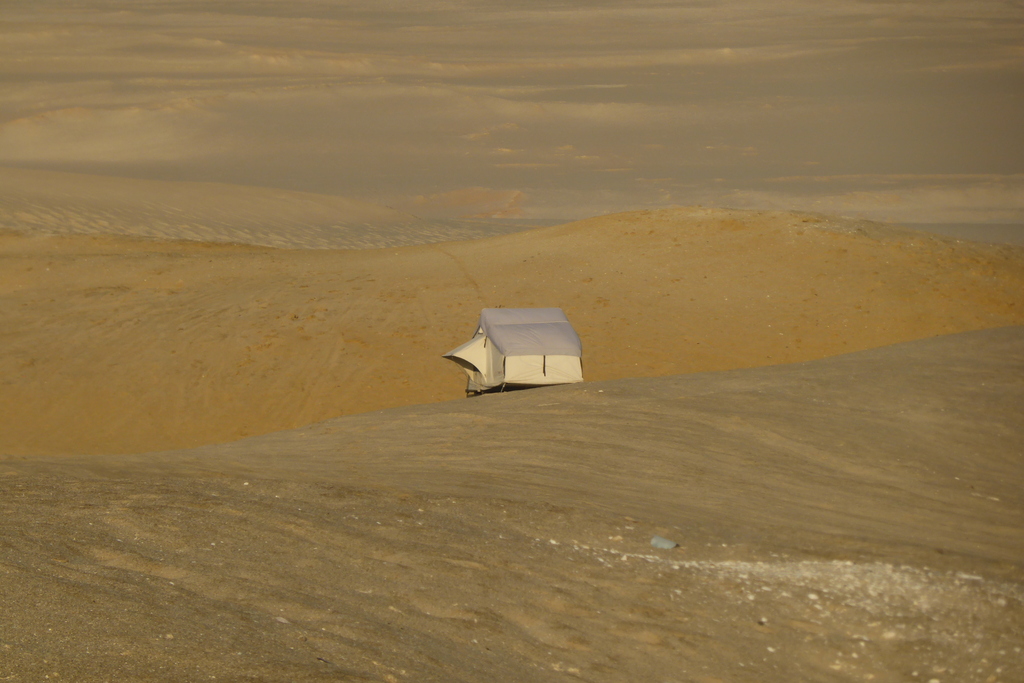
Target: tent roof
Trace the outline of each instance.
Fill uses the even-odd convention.
[[[509,356],[528,355],[555,355],[582,356],[582,345],[579,337],[560,308],[539,308],[521,309],[487,308],[481,312],[479,328],[503,355]]]

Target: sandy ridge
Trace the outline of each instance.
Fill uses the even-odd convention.
[[[663,378],[617,380],[345,417],[303,429],[193,450],[134,456],[3,459],[0,468],[4,571],[0,595],[10,610],[0,629],[0,674],[95,681],[116,677],[152,680],[461,680],[694,680],[698,681],[903,680],[1009,681],[1024,662],[1020,458],[1009,457],[1020,442],[1024,327],[948,336],[802,364]],[[654,532],[677,540],[680,548],[655,551],[648,542]]]
[[[799,361],[935,335],[1024,322],[1024,249],[952,241],[917,233],[890,233],[879,224],[865,235],[863,221],[842,232],[844,221],[800,214],[728,211],[696,208],[616,215],[481,240],[369,251],[279,250],[247,246],[140,241],[104,235],[47,237],[13,234],[0,238],[0,305],[9,324],[1,336],[0,453],[132,452],[198,445],[294,427],[345,414],[460,397],[461,373],[438,356],[470,336],[481,307],[561,306],[584,338],[586,378],[594,380],[747,367]]]

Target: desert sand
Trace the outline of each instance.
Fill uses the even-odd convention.
[[[0,19],[0,165],[159,180],[204,181],[342,195],[432,218],[474,216],[577,219],[630,209],[694,205],[821,212],[888,221],[997,226],[1024,241],[1024,128],[1020,121],[1023,9],[1004,0],[875,2],[794,0],[773,3],[636,0],[629,4],[565,0],[554,6],[527,0],[492,2],[329,0],[221,0],[118,3],[105,0],[4,0]]]
[[[218,446],[143,455],[7,458],[0,461],[4,526],[0,676],[5,680],[576,681],[1016,681],[1024,663],[1024,464],[1020,458],[1024,328],[1013,327],[941,337],[798,364],[647,379],[622,379],[379,411]],[[660,551],[649,544],[655,534],[680,544]]]
[[[791,363],[949,333],[1024,323],[1024,248],[963,242],[865,221],[794,213],[688,208],[621,214],[469,241],[440,243],[437,233],[380,206],[381,232],[434,243],[387,249],[325,249],[317,236],[304,244],[302,226],[319,220],[319,234],[376,209],[311,194],[298,207],[295,193],[264,193],[258,214],[241,211],[237,223],[225,217],[256,190],[227,187],[213,193],[195,184],[138,182],[79,203],[59,184],[42,183],[55,209],[47,224],[37,208],[35,223],[13,216],[0,239],[0,304],[5,322],[0,341],[0,452],[12,454],[128,453],[197,446],[300,426],[343,415],[458,398],[463,394],[460,370],[439,356],[471,336],[481,307],[562,306],[584,340],[584,375],[591,380],[645,377]],[[182,206],[196,206],[175,240],[132,237],[132,226],[152,225]],[[273,221],[292,249],[218,243],[207,238],[227,222],[237,226],[229,237],[269,244]],[[163,209],[153,200],[165,185]]]
[[[1015,681],[1024,664],[1024,420],[1024,248],[954,241],[877,223],[811,214],[690,208],[635,212],[457,242],[403,215],[332,198],[263,193],[259,212],[244,212],[246,189],[192,184],[168,187],[161,207],[145,198],[154,185],[98,180],[115,194],[84,199],[56,182],[11,210],[0,240],[0,421],[0,504],[5,522],[0,553],[0,680],[702,681]],[[439,355],[469,337],[484,306],[562,306],[584,338],[585,384],[464,399],[462,372]],[[423,243],[395,248],[324,248],[324,238],[346,240],[355,214],[382,222],[361,229]],[[197,206],[175,239],[136,230],[183,206]],[[679,544],[669,550],[651,546],[655,534]]]
[[[492,2],[3,0],[0,20],[0,682],[269,681],[700,683],[1019,683],[1024,680],[1024,131],[1021,121],[1024,7],[996,0],[961,2]],[[465,399],[462,371],[440,355],[472,336],[482,307],[563,307],[583,339],[585,383]]]

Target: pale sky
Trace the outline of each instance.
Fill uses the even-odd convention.
[[[820,0],[661,2],[328,0],[224,1],[5,0],[0,7],[0,165],[163,179],[208,180],[319,192],[375,201],[429,217],[488,216],[569,219],[622,210],[692,204],[819,211],[897,221],[1024,223],[1024,3],[962,0]]]

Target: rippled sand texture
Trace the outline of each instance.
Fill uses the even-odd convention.
[[[1020,457],[1024,327],[943,337],[802,364],[667,378],[614,380],[365,414],[216,447],[158,454],[0,459],[0,508],[4,521],[0,675],[12,680],[120,680],[615,681],[658,680],[754,682],[904,680],[1013,683],[1024,664],[1024,500]],[[657,551],[648,543],[654,533],[678,542],[679,548]]]
[[[282,250],[240,245],[139,240],[102,234],[53,236],[12,232],[0,238],[2,303],[6,325],[0,337],[0,452],[19,454],[143,451],[199,445],[300,426],[341,415],[461,397],[464,378],[439,355],[471,336],[481,307],[561,306],[584,339],[584,376],[596,380],[749,367],[799,361],[942,334],[1024,323],[1024,249],[957,242],[869,223],[801,214],[730,211],[695,208],[624,214],[472,241],[379,250]]]
[[[0,5],[0,681],[263,681],[703,683],[1021,683],[1024,658],[1024,247],[961,241],[965,236],[1021,244],[1024,206],[1020,105],[1024,8],[1011,2],[690,2],[259,0],[4,0]],[[585,383],[465,399],[463,372],[439,355],[470,338],[482,307],[563,307],[583,340]]]
[[[815,211],[897,222],[1013,224],[1019,238],[1024,224],[1024,126],[1020,125],[1022,7],[1001,0],[879,2],[780,0],[772,3],[639,0],[626,4],[588,1],[482,0],[474,2],[335,0],[167,0],[125,3],[108,0],[5,0],[0,11],[0,165],[139,178],[229,183],[353,197],[433,219],[475,217],[580,219],[603,213],[696,204],[740,208]]]
[[[165,240],[244,244],[283,248],[314,249],[370,249],[479,238],[531,227],[531,221],[489,221],[466,219],[424,219],[375,204],[328,195],[216,183],[154,181],[46,171],[0,168],[0,230],[43,235],[116,235]]]

